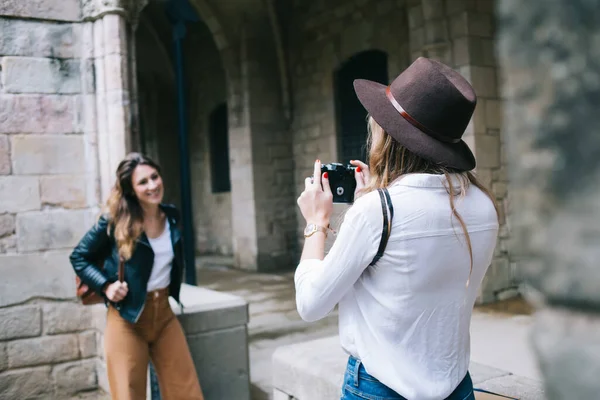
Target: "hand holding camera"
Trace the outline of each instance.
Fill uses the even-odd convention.
[[[314,167],[313,177],[307,177],[305,180],[305,189],[300,196],[297,201],[303,216],[307,222],[324,227],[328,227],[331,214],[333,210],[332,194],[330,188],[328,173],[327,171],[321,173],[322,169],[321,162],[316,160]]]
[[[357,160],[351,160],[349,165],[345,166],[339,163],[322,164],[321,169],[322,173],[328,172],[330,188],[333,196],[333,203],[353,203],[355,199],[361,195],[360,191],[364,189],[370,178],[369,169],[365,163]]]

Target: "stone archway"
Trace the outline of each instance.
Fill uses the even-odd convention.
[[[155,157],[162,166],[167,189],[165,199],[179,206],[187,218],[191,217],[185,211],[185,196],[188,191],[192,219],[194,255],[209,254],[233,256],[231,218],[231,192],[215,192],[211,190],[212,165],[210,161],[209,114],[218,105],[228,103],[225,72],[218,43],[214,39],[213,31],[219,32],[219,25],[212,16],[212,30],[202,18],[186,23],[181,45],[182,62],[178,65],[176,49],[172,37],[174,26],[171,22],[164,4],[150,1],[139,14],[135,38],[136,46],[135,63],[136,67],[140,132],[140,149]],[[180,164],[181,149],[178,145],[178,133],[180,125],[178,104],[184,104],[182,111],[186,114],[187,166]],[[178,67],[183,75],[184,85],[183,99],[178,97],[177,80]],[[221,47],[228,43],[223,37],[220,41]],[[188,175],[184,170],[185,166],[190,170]]]

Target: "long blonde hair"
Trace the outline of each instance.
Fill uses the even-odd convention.
[[[135,243],[143,232],[143,211],[134,191],[133,187],[132,176],[135,169],[138,165],[147,165],[155,169],[160,175],[160,169],[159,165],[147,157],[139,153],[129,153],[120,163],[116,172],[116,182],[112,189],[106,205],[105,210],[109,215],[109,224],[108,229],[111,230],[115,238],[120,256],[126,260],[131,258],[135,247]]]
[[[470,255],[470,266],[469,281],[473,268],[473,252],[470,237],[465,222],[456,209],[457,204],[456,197],[459,201],[465,196],[470,185],[475,186],[487,195],[492,202],[498,216],[498,208],[494,196],[477,178],[475,174],[469,171],[459,171],[427,160],[410,151],[390,136],[385,131],[370,115],[368,121],[368,136],[367,145],[369,156],[369,167],[371,179],[363,190],[364,193],[386,187],[396,180],[407,174],[414,173],[425,173],[445,175],[446,189],[449,195],[449,201],[452,215],[460,223]],[[459,184],[458,188],[454,187],[452,176],[456,177]],[[378,137],[380,139],[375,142],[374,137]]]

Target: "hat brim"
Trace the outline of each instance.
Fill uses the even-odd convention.
[[[469,171],[475,168],[476,164],[475,157],[466,143],[462,140],[457,143],[445,143],[431,137],[414,126],[401,116],[386,96],[386,85],[363,79],[356,79],[354,83],[354,88],[360,102],[379,125],[390,135],[402,145],[415,154],[428,160],[461,171]]]

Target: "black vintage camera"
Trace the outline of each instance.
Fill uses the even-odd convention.
[[[354,199],[354,194],[356,187],[356,180],[354,174],[356,167],[349,165],[345,166],[339,163],[331,163],[321,165],[321,173],[327,172],[334,203],[353,203]]]

